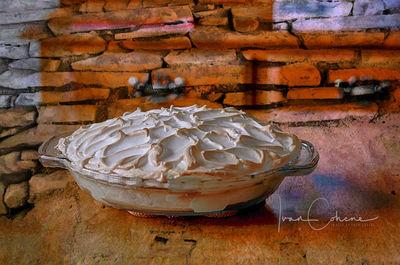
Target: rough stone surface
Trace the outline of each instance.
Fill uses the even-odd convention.
[[[364,77],[371,78],[378,80],[400,80],[400,73],[398,69],[388,68],[358,68],[357,69],[353,69],[331,70],[329,72],[329,83],[334,83],[338,79],[347,80],[354,76],[358,78]]]
[[[36,160],[40,159],[38,157],[38,151],[36,150],[23,150],[21,153],[21,160]]]
[[[0,95],[0,108],[9,108],[11,105],[11,99],[12,97],[8,95]]]
[[[388,37],[384,40],[383,47],[389,49],[399,49],[400,47],[400,31],[395,31],[397,32],[391,32]]]
[[[154,39],[150,39],[146,40],[143,39],[139,40],[125,41],[121,41],[121,46],[128,49],[134,50],[138,49],[149,50],[165,50],[182,49],[186,49],[191,48],[191,43],[188,37],[171,37],[171,38],[158,39],[158,40]]]
[[[39,10],[47,8],[55,8],[59,7],[60,1],[61,0],[39,0],[35,1],[27,0],[2,0],[0,3],[0,12],[11,12],[15,11],[32,10]]]
[[[251,18],[234,17],[233,20],[233,26],[236,31],[245,33],[247,32],[251,32],[255,31],[259,27],[259,23],[258,20]]]
[[[338,31],[355,31],[364,29],[391,28],[400,28],[400,14],[393,14],[391,15],[360,16],[337,17],[331,18],[326,18],[307,20],[300,20],[296,21],[292,24],[294,32],[315,32]]]
[[[142,25],[150,25],[170,23],[174,23],[179,24],[179,22],[186,23],[193,22],[192,12],[188,6],[171,6],[169,7],[162,7],[130,10],[126,10],[115,12],[96,13],[67,17],[69,18],[56,18],[49,21],[48,25],[52,32],[57,35],[66,34],[74,32],[81,32],[95,30],[109,30],[127,28],[133,28]]]
[[[73,55],[91,54],[95,54],[104,51],[106,48],[106,41],[94,33],[80,33],[69,36],[64,36],[52,38],[45,39],[40,42],[33,42],[30,46],[29,53],[31,57],[59,57]]]
[[[0,215],[8,214],[7,213],[7,208],[5,204],[4,203],[3,199],[6,187],[5,186],[1,181],[0,184]]]
[[[3,57],[13,59],[20,59],[27,58],[29,57],[28,50],[28,46],[27,44],[17,45],[7,44],[6,42],[2,41],[0,41],[0,57]]]
[[[252,60],[274,62],[320,62],[341,63],[355,61],[357,58],[356,54],[354,50],[336,49],[316,50],[290,49],[282,49],[278,50],[247,50],[242,52],[243,56],[248,60]]]
[[[9,109],[11,110],[0,109],[0,128],[20,127],[27,126],[31,125],[31,124],[35,123],[36,112],[31,110],[23,109]]]
[[[174,1],[168,0],[143,0],[143,5],[144,7],[148,7],[164,5],[193,5],[193,0],[172,0]],[[134,2],[136,1],[132,1],[130,2]]]
[[[207,17],[200,19],[198,23],[199,25],[210,26],[226,26],[229,24],[229,20],[228,17],[211,16],[207,16]]]
[[[110,90],[105,88],[85,88],[81,89],[68,91],[41,91],[41,100],[42,104],[54,104],[64,102],[73,102],[89,100],[97,100],[104,99],[108,98],[110,94]]]
[[[111,11],[122,10],[126,10],[126,9],[128,5],[129,0],[106,0],[103,8],[104,8],[105,11]]]
[[[307,33],[297,34],[304,40],[304,44],[308,49],[331,48],[356,48],[360,47],[365,48],[381,48],[383,43],[385,34],[382,32],[355,32],[353,33]]]
[[[256,90],[254,91],[241,92],[231,93],[226,93],[224,98],[223,103],[227,105],[237,106],[250,105],[266,105],[274,103],[277,103],[285,101],[285,99],[281,92],[277,91],[268,91]]]
[[[4,174],[8,174],[15,173],[20,171],[18,165],[18,163],[20,159],[20,152],[11,152],[11,153],[1,156],[0,157],[0,176]]]
[[[105,4],[105,0],[89,0],[87,1],[81,5],[79,11],[83,13],[100,12],[102,12]]]
[[[96,115],[97,107],[93,105],[73,105],[69,106],[62,105],[64,106],[44,106],[39,109],[39,113],[37,121],[39,123],[65,122],[74,122],[91,121],[95,121]]]
[[[287,99],[342,99],[344,95],[342,90],[336,87],[320,87],[316,88],[290,88],[287,94]]]
[[[8,13],[3,14],[0,18],[0,25],[3,24],[13,24],[26,22],[41,21],[46,20],[57,17],[67,17],[73,15],[72,9],[70,8],[63,8],[51,9],[45,8],[47,9],[43,9],[31,11],[18,12]]]
[[[114,71],[118,72],[123,71],[141,71],[150,70],[162,67],[162,56],[157,54],[142,52],[134,52],[132,53],[109,53],[105,54],[95,57],[80,61],[75,62],[71,65],[74,70],[80,70],[103,71]]]
[[[17,24],[4,25],[0,25],[0,39],[3,43],[6,39],[7,44],[15,44],[17,45],[26,44],[34,40],[39,40],[53,36],[47,27],[45,22],[40,21],[40,22],[29,23]]]
[[[235,51],[231,50],[232,51],[213,51],[197,50],[193,49],[189,51],[181,51],[171,52],[163,59],[167,64],[171,66],[176,66],[184,64],[195,64],[218,65],[222,65],[237,64],[238,62]]]
[[[24,130],[22,129],[24,128],[18,127],[14,128],[4,129],[2,129],[0,133],[0,138],[2,138],[16,134]]]
[[[251,33],[239,33],[237,32],[215,27],[207,27],[197,27],[196,30],[190,33],[190,37],[194,45],[199,48],[223,49],[230,48],[244,48],[248,47],[272,49],[281,48],[297,48],[298,46],[297,39],[288,33],[268,31],[262,31]]]
[[[20,107],[27,106],[37,106],[41,104],[41,94],[40,92],[37,92],[33,93],[22,93],[18,95],[15,101],[15,106],[22,106]]]
[[[60,60],[41,59],[37,58],[27,58],[29,59],[24,59],[15,61],[10,64],[9,66],[10,68],[19,69],[31,70],[40,71],[56,71],[58,68],[60,64]]]
[[[39,124],[38,126],[24,131],[14,135],[0,142],[0,152],[6,152],[11,150],[15,150],[15,148],[20,147],[35,147],[39,145],[50,137],[59,134],[66,132],[71,132],[79,128],[79,125],[66,125],[44,124]]]
[[[400,7],[400,2],[396,0],[384,0],[385,6],[387,9],[398,8]]]
[[[40,86],[40,76],[39,74],[35,74],[30,70],[11,69],[5,72],[0,75],[0,86],[16,89],[21,89]]]
[[[387,67],[398,67],[400,63],[400,51],[398,50],[384,50],[380,49],[382,50],[362,50],[361,55],[361,63],[364,65],[374,66]]]
[[[162,217],[147,219],[133,217],[124,211],[108,207],[95,201],[75,185],[69,185],[61,191],[52,193],[47,199],[37,200],[32,210],[18,214],[13,220],[0,216],[0,264],[26,264],[35,261],[39,264],[116,264],[239,264],[363,264],[398,264],[400,243],[394,235],[399,234],[399,168],[399,137],[397,131],[399,116],[388,115],[374,123],[354,121],[341,126],[309,127],[282,126],[283,130],[291,132],[313,143],[320,154],[320,160],[315,171],[307,176],[287,177],[274,195],[266,201],[267,205],[252,208],[230,218],[214,219],[205,218],[171,219]],[[312,213],[312,217],[320,220],[312,223],[316,227],[325,226],[337,210],[339,216],[360,216],[366,219],[378,216],[377,220],[366,223],[346,222],[333,222],[321,231],[313,231],[307,222],[281,222],[278,233],[279,217],[305,218],[312,202],[321,197],[328,199],[329,207],[324,204]],[[281,198],[281,212],[278,198]]]
[[[6,205],[10,208],[17,208],[23,206],[26,202],[28,195],[28,182],[21,182],[23,183],[16,184],[12,184],[7,187],[4,197],[4,201]]]
[[[0,74],[4,73],[7,69],[8,71],[8,65],[9,59],[4,58],[0,58]]]
[[[362,15],[375,15],[382,14],[383,10],[385,9],[385,5],[383,0],[367,1],[369,0],[356,0],[354,3],[353,15],[357,16]]]
[[[184,35],[193,30],[194,28],[195,27],[191,24],[175,24],[177,25],[171,24],[173,25],[165,25],[159,26],[161,25],[151,26],[144,26],[137,28],[135,28],[135,31],[118,33],[115,34],[115,40],[131,39],[149,37],[155,37],[167,35],[171,34]]]
[[[62,190],[66,188],[68,184],[74,182],[73,178],[67,170],[58,170],[50,174],[38,174],[33,176],[29,181],[29,197],[28,202],[33,203],[37,200],[48,195],[57,190]]]

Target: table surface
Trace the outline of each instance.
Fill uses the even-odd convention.
[[[12,220],[0,216],[0,264],[400,264],[400,188],[400,114],[389,114],[372,121],[361,120],[351,121],[315,127],[300,127],[280,126],[283,130],[292,132],[314,144],[320,154],[320,161],[315,171],[310,175],[298,177],[287,177],[276,192],[263,203],[229,218],[214,219],[201,217],[182,219],[169,219],[165,217],[149,218],[137,218],[124,211],[108,207],[95,201],[72,182],[64,189],[35,202],[33,209],[19,213]],[[309,212],[311,221],[307,222]]]

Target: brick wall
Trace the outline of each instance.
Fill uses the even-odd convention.
[[[396,89],[400,75],[400,1],[394,0],[367,1],[363,0],[344,1],[236,0],[139,0],[1,0],[0,5],[0,215],[24,207],[29,200],[29,182],[41,178],[31,176],[44,171],[37,162],[37,147],[50,136],[75,129],[84,124],[101,121],[135,109],[139,106],[144,109],[173,105],[207,104],[211,107],[230,106],[247,109],[257,117],[282,123],[311,122],[338,120],[363,113],[371,113],[371,118],[384,111],[398,110],[399,93]],[[185,81],[184,97],[160,104],[141,98],[131,98],[133,88],[129,86],[128,79],[134,75],[143,81],[158,74],[167,74],[170,78],[183,77]],[[336,79],[348,80],[352,76],[391,81],[392,87],[383,94],[360,97],[347,95],[333,84]]]

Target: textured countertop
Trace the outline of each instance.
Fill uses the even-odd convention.
[[[77,187],[71,178],[64,188],[36,199],[33,208],[19,213],[12,220],[0,216],[0,264],[400,264],[400,206],[400,156],[399,113],[375,117],[372,121],[361,118],[322,124],[304,124],[299,127],[282,124],[282,129],[295,133],[301,138],[311,141],[320,153],[320,162],[315,171],[307,176],[286,178],[275,194],[267,200],[265,205],[259,205],[230,218],[214,219],[207,218],[169,219],[165,217],[147,219],[134,217],[126,212],[105,206],[95,201]],[[306,220],[310,211],[311,226]],[[372,219],[367,222],[359,222],[360,218],[364,220]],[[344,222],[345,217],[354,219]]]

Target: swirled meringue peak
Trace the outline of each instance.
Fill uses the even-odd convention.
[[[138,178],[163,182],[185,176],[199,176],[227,178],[232,177],[254,175],[282,166],[298,156],[301,148],[300,142],[296,136],[283,132],[274,126],[257,120],[244,112],[232,108],[212,109],[195,105],[188,107],[175,107],[156,109],[143,112],[140,109],[106,121],[79,128],[71,135],[60,139],[56,148],[67,158],[75,169],[79,169],[94,171],[99,173],[116,175],[126,178]]]

